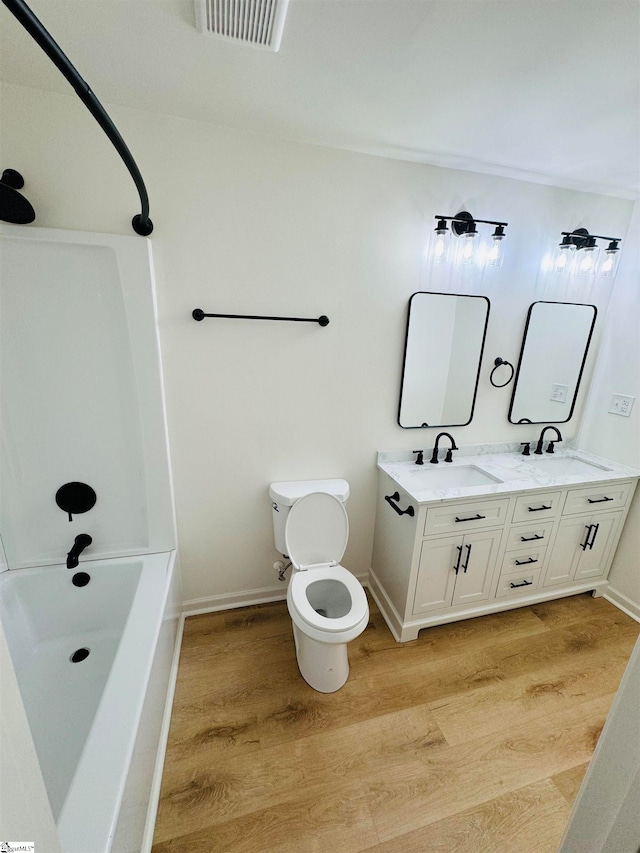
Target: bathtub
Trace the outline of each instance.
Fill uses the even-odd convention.
[[[136,853],[150,848],[171,696],[174,682],[179,623],[179,594],[175,551],[113,560],[82,561],[74,571],[63,565],[21,569],[0,574],[0,614],[45,784],[64,853]],[[91,577],[84,587],[71,583],[79,571]]]

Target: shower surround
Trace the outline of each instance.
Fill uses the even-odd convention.
[[[139,851],[150,848],[179,637],[180,598],[175,529],[157,327],[150,241],[138,238],[1,225],[0,230],[0,470],[0,532],[7,570],[0,577],[0,614],[63,853],[106,853],[110,850]],[[55,502],[58,489],[68,483],[86,483],[96,494],[95,504],[70,516]],[[67,569],[67,556],[78,534],[89,534],[92,543],[80,554],[78,567]]]

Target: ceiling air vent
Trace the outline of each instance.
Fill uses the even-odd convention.
[[[195,0],[197,26],[201,32],[235,42],[278,52],[288,3],[288,0]]]

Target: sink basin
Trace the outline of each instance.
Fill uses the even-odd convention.
[[[428,463],[422,468],[412,469],[406,476],[406,482],[410,489],[419,490],[428,489],[437,490],[491,485],[503,481],[472,465],[451,466],[446,463],[440,463],[436,466]]]
[[[529,463],[538,470],[546,474],[552,475],[571,475],[594,474],[599,471],[609,471],[610,469],[598,464],[589,462],[576,457],[568,456],[545,456],[532,458]]]

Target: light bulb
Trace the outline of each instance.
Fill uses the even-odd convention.
[[[615,274],[617,266],[619,249],[618,241],[612,241],[602,255],[598,274],[603,277],[613,277]]]
[[[471,264],[474,255],[475,243],[475,233],[468,233],[463,236],[463,241],[460,260],[463,265]]]
[[[491,239],[491,244],[488,251],[486,259],[486,265],[491,266],[498,267],[502,265],[503,255],[504,226],[497,226]]]
[[[593,237],[587,237],[587,243],[581,251],[582,254],[578,263],[578,275],[589,276],[594,275],[599,252],[598,248]]]
[[[558,273],[568,273],[572,267],[572,263],[576,249],[576,246],[568,235],[565,235],[562,241],[557,247],[554,255],[553,264],[553,270]]]
[[[439,220],[436,228],[433,233],[432,238],[431,255],[434,263],[443,263],[447,260],[450,237],[450,232],[446,224],[445,220]]]

